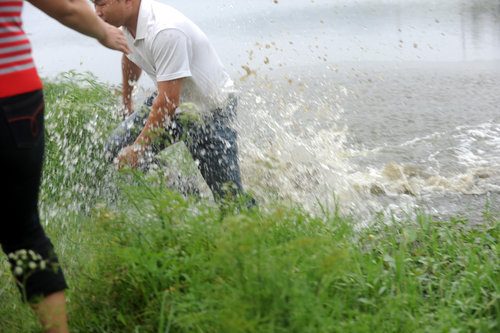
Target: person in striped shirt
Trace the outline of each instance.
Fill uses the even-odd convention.
[[[52,244],[41,226],[38,211],[38,198],[44,150],[44,111],[43,88],[32,57],[30,43],[22,27],[22,0],[0,0],[0,175],[0,191],[3,195],[0,201],[0,242],[3,250],[8,256],[15,279],[23,295],[23,299],[30,302],[46,332],[67,332],[66,305],[64,291],[67,287],[65,280]],[[33,5],[70,28],[96,39],[104,46],[127,53],[131,52],[122,31],[98,18],[86,0],[29,0]]]

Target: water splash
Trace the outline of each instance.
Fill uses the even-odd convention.
[[[366,82],[371,85],[388,89],[378,91],[380,100],[389,96],[394,99],[394,106],[390,98],[379,107],[388,109],[389,115],[410,116],[420,109],[419,116],[430,114],[436,132],[406,132],[413,127],[398,119],[385,119],[377,106],[370,110],[373,93],[360,97],[363,86],[338,74],[330,75],[331,68],[325,67],[323,71],[314,68],[311,72],[319,73],[313,82],[311,73],[302,79],[299,71],[294,71],[295,82],[290,81],[290,74],[276,73],[272,76],[246,75],[242,86],[239,128],[243,178],[264,200],[275,198],[301,204],[314,213],[324,206],[337,204],[342,214],[353,215],[364,223],[381,214],[398,218],[406,218],[421,207],[426,207],[440,217],[464,213],[467,207],[481,212],[491,193],[500,193],[500,173],[494,165],[500,165],[497,158],[490,155],[498,149],[498,126],[494,121],[483,124],[442,128],[439,121],[449,121],[446,111],[436,119],[435,105],[422,113],[425,104],[420,103],[398,110],[398,84],[403,90],[411,81],[402,85],[399,81],[384,82],[377,71],[368,71]],[[380,142],[380,136],[369,123],[374,120],[385,124],[387,141]],[[362,138],[377,138],[377,143],[357,141],[358,129],[366,129]],[[356,121],[357,130],[348,127],[346,119]],[[409,72],[407,79],[415,80],[415,73]],[[396,133],[391,137],[391,125]],[[408,98],[417,93],[409,91]],[[448,104],[448,108],[453,108],[455,104]],[[425,80],[435,80],[430,76]],[[465,110],[468,104],[462,104]]]
[[[118,107],[112,88],[99,83],[90,73],[82,74],[68,72],[60,75],[55,79],[45,83],[45,91],[46,149],[44,171],[41,187],[41,198],[40,209],[42,218],[48,223],[56,216],[64,212],[68,217],[73,216],[77,213],[88,214],[93,207],[92,202],[106,198],[112,200],[116,192],[115,173],[110,171],[103,155],[103,145],[113,123],[113,117],[118,114]]]
[[[342,100],[350,92],[343,86],[330,86],[327,93],[321,96],[314,96],[313,90],[305,81],[291,82],[287,76],[283,74],[282,78],[265,78],[261,79],[257,76],[241,88],[238,129],[240,136],[239,140],[242,175],[244,180],[258,196],[265,201],[277,199],[299,204],[311,212],[317,212],[323,207],[328,206],[331,210],[336,204],[344,214],[366,214],[372,209],[364,204],[362,198],[345,176],[353,170],[349,160],[350,151],[347,145],[348,129],[340,124],[339,120],[343,115]]]
[[[489,152],[497,150],[500,130],[495,122],[458,127],[409,138],[401,142],[389,142],[369,148],[353,139],[353,131],[346,124],[346,119],[353,116],[343,107],[351,105],[349,99],[359,98],[357,89],[338,83],[332,83],[328,73],[311,80],[312,75],[292,77],[284,71],[275,70],[272,77],[253,74],[239,82],[240,99],[236,124],[239,134],[240,163],[244,187],[255,194],[262,204],[279,200],[301,205],[312,213],[320,212],[326,206],[331,210],[337,206],[341,215],[352,215],[364,225],[382,214],[405,218],[424,202],[431,202],[430,211],[452,214],[459,205],[468,206],[462,198],[500,193],[500,174],[493,159],[481,150],[490,146]],[[111,203],[118,193],[115,170],[109,166],[102,155],[104,142],[119,121],[120,105],[118,95],[113,94],[113,87],[98,84],[92,77],[71,73],[63,76],[57,84],[47,86],[47,158],[41,196],[51,200],[42,200],[42,213],[47,221],[64,211],[87,213],[100,201]],[[172,170],[183,170],[189,184],[195,183],[200,189],[200,196],[208,198],[212,196],[185,147],[178,143],[161,154]],[[182,187],[186,181],[174,173],[170,187]],[[140,104],[149,91],[138,90],[134,98]],[[484,207],[484,200],[473,208],[481,211]],[[326,67],[325,71],[336,70]],[[415,155],[421,158],[412,160]]]

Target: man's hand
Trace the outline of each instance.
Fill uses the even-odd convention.
[[[140,159],[143,157],[145,149],[141,145],[134,144],[123,148],[120,152],[117,157],[118,162],[114,165],[119,169],[128,166],[135,169],[138,167]]]

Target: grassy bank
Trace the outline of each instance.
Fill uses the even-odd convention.
[[[404,221],[382,220],[367,230],[355,230],[355,221],[337,215],[334,206],[316,217],[293,205],[276,202],[265,204],[260,211],[243,211],[237,214],[223,214],[208,201],[185,197],[165,189],[163,175],[118,174],[105,164],[101,155],[102,141],[116,122],[109,110],[117,110],[111,89],[86,76],[70,75],[46,86],[48,143],[41,209],[48,232],[56,246],[70,286],[68,292],[70,325],[74,332],[496,332],[500,330],[500,227],[498,210],[486,206],[482,224],[471,226],[464,216],[437,222],[423,211],[416,218]],[[0,332],[37,332],[39,326],[31,311],[21,303],[3,257],[0,261]]]

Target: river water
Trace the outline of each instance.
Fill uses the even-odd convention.
[[[440,219],[459,214],[477,222],[487,206],[498,213],[500,207],[500,1],[496,0],[357,0],[188,0],[164,1],[179,9],[196,22],[210,37],[241,91],[239,120],[241,164],[245,187],[255,192],[261,200],[278,198],[300,203],[313,212],[322,205],[332,208],[335,201],[343,214],[353,214],[366,222],[381,214],[394,214],[402,219],[421,207]],[[41,76],[50,77],[67,70],[92,71],[100,80],[115,85],[120,83],[120,54],[100,47],[97,42],[64,28],[26,3],[24,14],[25,26],[34,47],[34,54]],[[153,87],[145,76],[139,83],[145,92]]]

